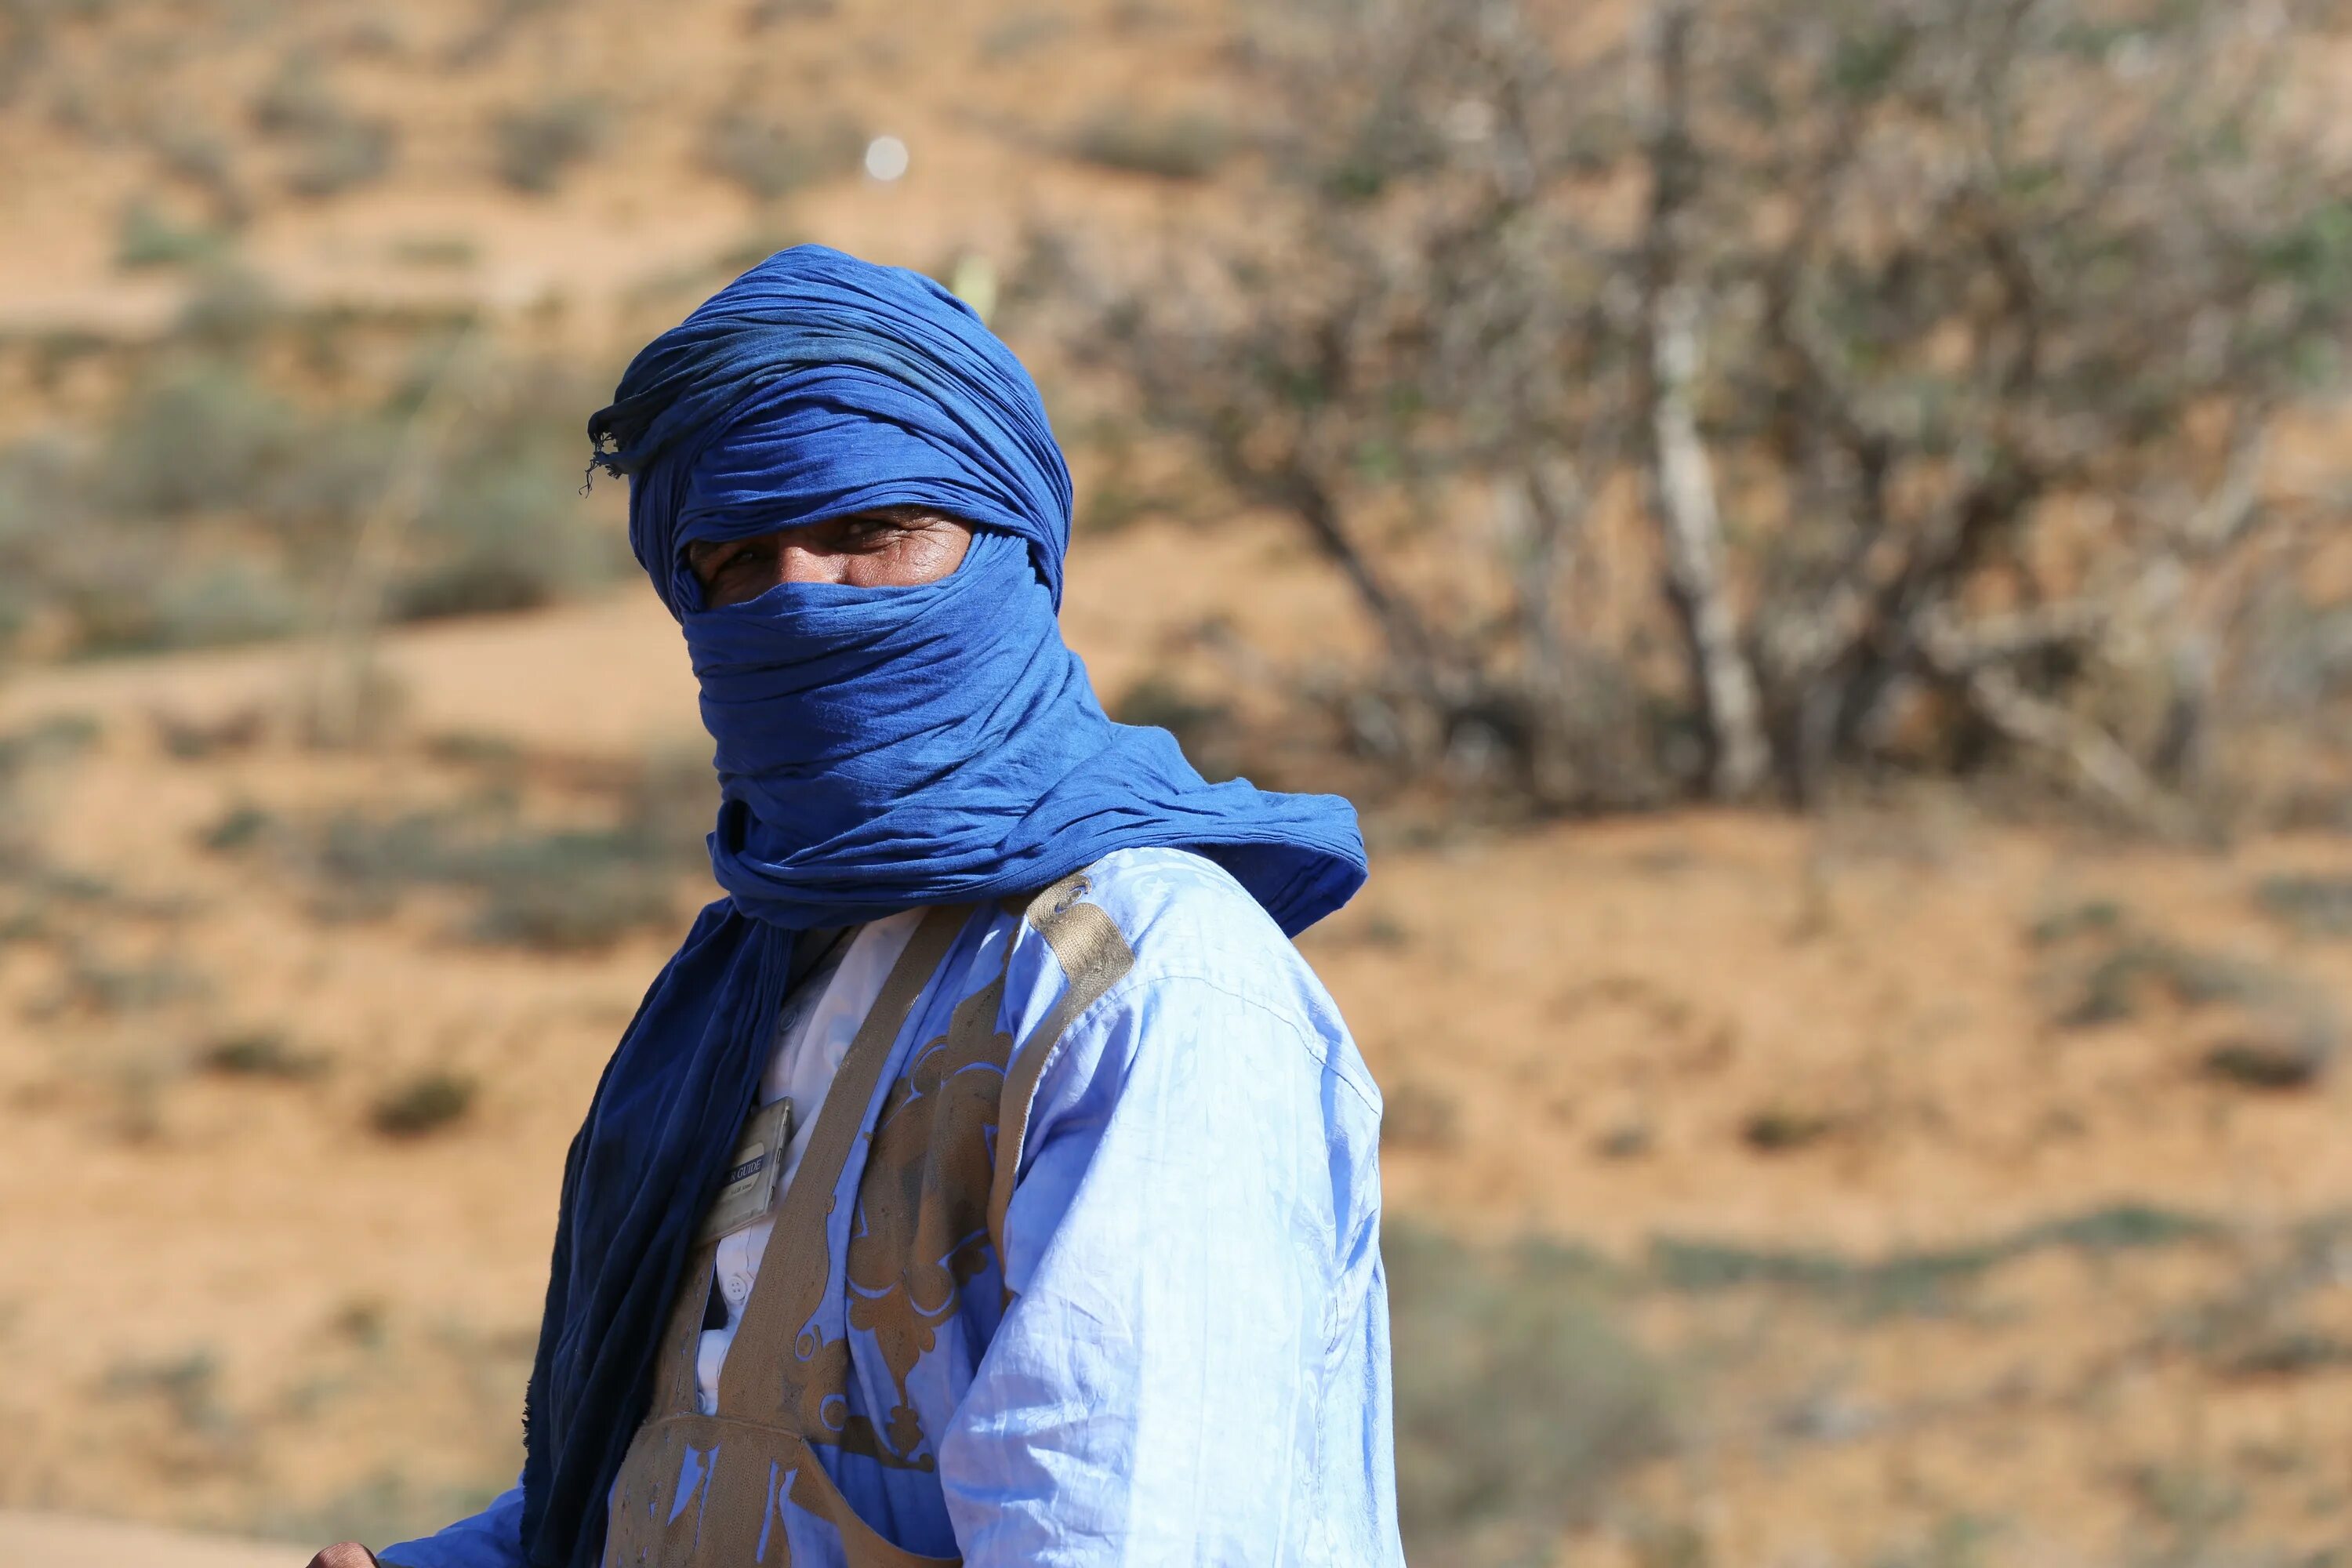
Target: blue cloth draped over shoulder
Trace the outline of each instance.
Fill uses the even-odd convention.
[[[1111,722],[1056,623],[1073,497],[1067,470],[1031,377],[967,306],[927,278],[804,246],[760,263],[645,349],[589,427],[599,465],[629,479],[631,546],[688,641],[722,792],[709,854],[727,899],[704,910],[620,1041],[567,1160],[549,1290],[526,1411],[523,1546],[534,1565],[592,1568],[603,1550],[606,1497],[646,1400],[656,1342],[697,1227],[757,1086],[792,966],[793,932],[860,921],[916,906],[996,899],[1038,889],[1121,847],[1183,847],[1217,859],[1293,934],[1346,901],[1366,874],[1353,809],[1339,797],[1266,794],[1244,782],[1205,783],[1166,731]],[[888,588],[786,584],[744,604],[707,609],[683,553],[689,542],[744,537],[887,506],[919,506],[976,525],[959,570],[929,585]]]

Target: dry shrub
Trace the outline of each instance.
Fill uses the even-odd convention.
[[[353,114],[337,96],[322,62],[304,51],[290,52],[250,107],[255,127],[286,152],[286,185],[293,194],[312,198],[330,196],[375,180],[389,171],[396,150],[397,130],[387,121]]]
[[[39,653],[68,657],[243,642],[318,628],[343,586],[360,530],[404,463],[430,470],[423,504],[393,551],[374,614],[394,621],[503,611],[558,601],[610,580],[627,561],[618,531],[580,500],[580,411],[597,400],[586,376],[551,364],[489,355],[449,372],[447,323],[402,324],[411,373],[330,399],[257,368],[297,354],[333,359],[365,328],[321,313],[289,310],[227,273],[199,295],[180,331],[152,353],[122,356],[121,394],[93,432],[31,438],[0,449],[0,655],[19,637],[37,633]],[[445,443],[421,451],[411,438],[422,390],[454,374],[467,414]],[[127,554],[155,568],[127,578],[107,563]]]
[[[2283,875],[2264,879],[2256,889],[2256,903],[2263,912],[2303,932],[2330,936],[2352,935],[2352,876]]]
[[[383,1136],[413,1139],[447,1127],[465,1118],[474,1104],[478,1086],[470,1077],[444,1070],[432,1070],[419,1074],[383,1092],[371,1106],[369,1124]]]
[[[569,96],[500,114],[493,123],[494,168],[500,181],[514,190],[538,195],[554,192],[573,166],[590,157],[603,143],[609,127],[609,114],[603,104],[591,97]]]
[[[317,1078],[327,1070],[330,1062],[321,1055],[295,1049],[283,1034],[274,1030],[253,1030],[226,1035],[205,1045],[196,1053],[196,1065],[204,1071],[227,1078],[303,1081]]]
[[[792,126],[740,107],[719,111],[705,128],[700,154],[703,165],[761,201],[772,201],[798,188],[851,174],[859,168],[866,139],[856,124],[839,118],[807,125]]]
[[[1233,152],[1233,137],[1221,121],[1199,110],[1153,116],[1126,106],[1099,110],[1071,133],[1066,144],[1069,156],[1104,168],[1179,181],[1201,180],[1213,174]]]
[[[1685,794],[1815,801],[1834,779],[1907,772],[2059,783],[2124,821],[2184,834],[2252,800],[2232,737],[2251,726],[2295,742],[2298,768],[2343,767],[2352,730],[2351,611],[2309,569],[2341,505],[2326,482],[2286,495],[2267,481],[2272,431],[2332,405],[2352,318],[2351,153],[2329,134],[2320,64],[2345,37],[2341,8],[2209,0],[2064,0],[1993,7],[1961,0],[1661,0],[1572,25],[1557,8],[1476,0],[1341,6],[1296,0],[1259,11],[1250,50],[1276,181],[1250,190],[1247,225],[1182,225],[1142,259],[1074,228],[1045,236],[1017,298],[1059,337],[1104,404],[1190,446],[1218,500],[1284,518],[1350,586],[1383,651],[1336,705],[1355,746],[1404,781],[1568,809],[1635,805]],[[1105,162],[1197,174],[1186,145],[1122,114],[1092,142]],[[2299,717],[2257,696],[2293,689],[2307,700]]]
[[[2044,965],[2039,984],[2050,1000],[2052,1020],[2064,1029],[2095,1028],[2165,1013],[2221,1019],[2201,1050],[2198,1068],[2210,1079],[2242,1088],[2273,1090],[2307,1088],[2317,1082],[2331,1062],[2343,1028],[2331,997],[2302,977],[2260,963],[2202,950],[2141,925],[2111,900],[2094,900],[2042,918],[2028,933]]]
[[[594,952],[640,931],[668,931],[677,923],[681,889],[709,861],[705,841],[717,802],[708,763],[699,759],[654,759],[568,790],[574,818],[558,826],[526,817],[510,773],[517,761],[485,756],[478,787],[446,807],[384,814],[348,808],[287,820],[248,805],[234,806],[200,837],[215,852],[268,858],[309,887],[313,910],[323,920],[362,920],[388,916],[417,890],[436,889],[458,894],[468,912],[450,934],[467,942],[552,952]]]
[[[157,201],[142,195],[126,204],[117,227],[115,265],[131,270],[161,267],[202,264],[219,258],[227,242],[225,232],[209,225],[177,222]]]

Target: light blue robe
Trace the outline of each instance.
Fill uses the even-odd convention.
[[[1396,1527],[1387,1310],[1379,1245],[1378,1091],[1327,992],[1261,908],[1218,866],[1181,850],[1115,851],[1088,870],[1088,899],[1109,915],[1134,954],[1133,967],[1074,1022],[1039,1079],[1005,1228],[1005,1253],[966,1284],[955,1331],[941,1333],[906,1384],[935,1468],[890,1467],[835,1447],[816,1450],[858,1512],[900,1547],[988,1568],[1118,1563],[1316,1564],[1360,1568],[1402,1563]],[[1066,984],[1048,943],[1013,911],[955,948],[893,1050],[901,1058],[949,1005],[1005,975],[1000,1028],[1027,1042]],[[395,1568],[520,1568],[519,1489],[471,1519],[380,1554]],[[852,1411],[885,1422],[897,1388],[869,1337],[852,1330]],[[838,1549],[794,1557],[838,1564]]]

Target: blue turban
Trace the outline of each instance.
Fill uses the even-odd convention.
[[[1071,480],[1033,381],[971,310],[927,278],[804,246],[755,266],[641,353],[589,427],[601,465],[629,479],[632,549],[687,637],[722,790],[710,858],[727,899],[705,910],[624,1034],[567,1161],[551,1283],[527,1408],[524,1541],[528,1561],[546,1568],[593,1568],[602,1550],[606,1495],[646,1404],[656,1338],[697,1228],[763,1071],[798,931],[858,922],[915,907],[1032,892],[1123,847],[1181,846],[1216,858],[1294,935],[1351,897],[1366,869],[1352,808],[1337,797],[1265,794],[1241,781],[1206,784],[1166,731],[1112,723],[1056,623],[1071,510]],[[744,604],[708,609],[683,554],[688,542],[746,537],[888,506],[919,506],[975,525],[962,565],[940,582],[907,588],[786,584]]]

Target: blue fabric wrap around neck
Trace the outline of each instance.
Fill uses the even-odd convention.
[[[760,263],[642,352],[589,427],[602,467],[629,478],[631,546],[687,638],[722,791],[710,858],[726,899],[706,910],[651,990],[612,1058],[566,1163],[549,1291],[526,1412],[524,1547],[540,1568],[593,1568],[602,1554],[607,1495],[646,1405],[658,1338],[697,1229],[757,1089],[793,967],[793,933],[934,905],[1030,893],[1123,847],[1185,847],[1217,859],[1293,934],[1348,900],[1365,878],[1364,848],[1348,802],[1203,781],[1166,731],[1112,722],[1056,621],[1071,512],[1071,481],[1034,382],[969,308],[927,278],[804,246]],[[788,583],[744,604],[705,609],[684,548],[901,504],[927,508],[975,524],[971,546],[956,572],[928,585],[874,589]]]

